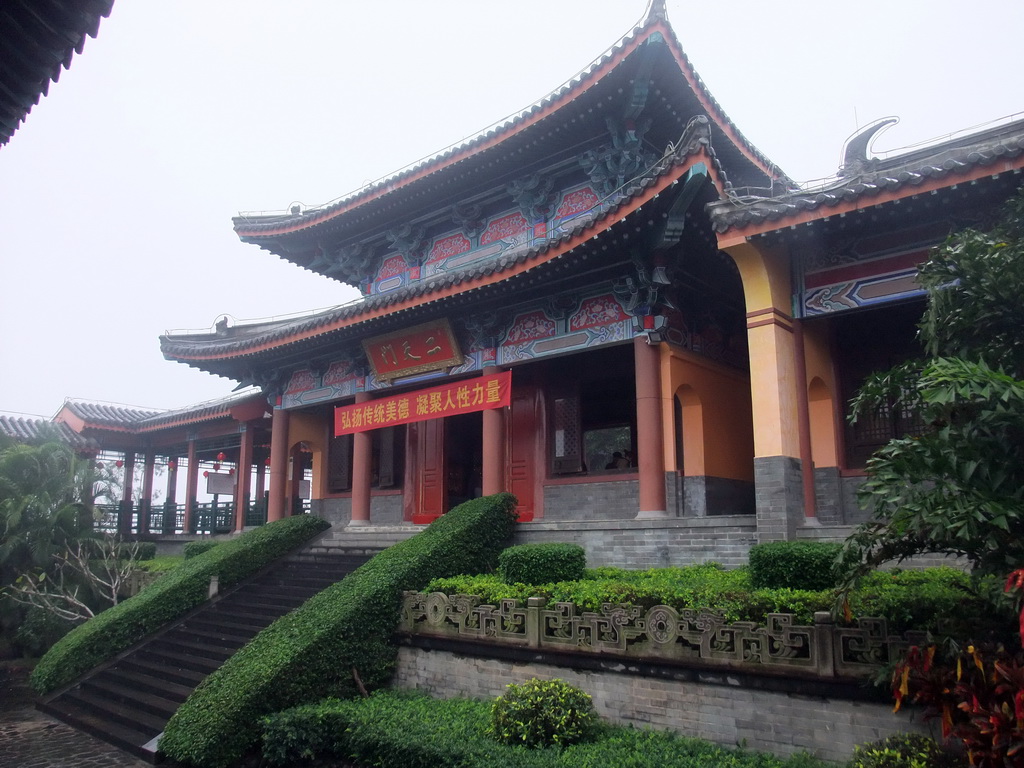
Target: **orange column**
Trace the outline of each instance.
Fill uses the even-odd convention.
[[[370,522],[372,464],[372,437],[369,431],[354,433],[353,438],[351,513],[350,524],[366,524]],[[355,402],[360,403],[370,401],[370,395],[366,392],[360,392],[356,394]]]
[[[505,408],[486,409],[482,413],[482,460],[482,491],[484,495],[491,495],[505,491]],[[483,375],[491,375],[499,373],[499,368],[491,366],[484,368]]]
[[[246,516],[250,502],[250,489],[255,430],[250,422],[243,426],[239,456],[236,468],[235,505],[235,530],[240,531],[244,529]]]
[[[639,502],[638,519],[667,517],[664,450],[664,431],[662,419],[662,403],[660,381],[660,354],[658,345],[648,343],[644,336],[634,338],[639,484]]]
[[[198,486],[198,461],[194,439],[190,439],[188,443],[187,468],[186,493],[184,520],[184,533],[191,533],[193,529],[193,515],[196,502]]]
[[[274,408],[271,429],[271,456],[267,518],[268,523],[281,519],[286,515],[287,473],[289,454],[288,450],[289,434],[289,414],[287,410],[279,407]]]
[[[144,455],[144,464],[143,485],[139,505],[139,522],[138,529],[140,534],[149,533],[150,511],[152,505],[153,487],[155,464],[155,455],[153,449],[148,449]]]

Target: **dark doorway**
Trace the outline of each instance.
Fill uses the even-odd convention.
[[[478,412],[447,417],[445,421],[445,456],[447,507],[448,510],[468,500],[482,495],[482,414]]]

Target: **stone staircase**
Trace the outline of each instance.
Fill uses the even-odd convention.
[[[200,682],[265,627],[318,592],[341,579],[382,548],[365,540],[347,548],[344,536],[324,543],[330,531],[310,546],[285,557],[263,573],[208,602],[188,616],[144,641],[109,665],[97,669],[71,687],[36,705],[40,710],[146,760],[156,762],[157,739],[170,717]]]
[[[318,554],[341,550],[352,553],[364,552],[372,554],[411,537],[424,530],[424,526],[408,524],[394,525],[336,525],[311,545],[310,551]]]

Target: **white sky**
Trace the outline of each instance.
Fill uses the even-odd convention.
[[[168,409],[228,394],[234,383],[162,359],[156,337],[167,329],[208,328],[225,312],[240,320],[315,309],[349,301],[353,291],[237,240],[230,219],[240,210],[280,210],[294,201],[324,203],[459,140],[544,96],[601,54],[642,16],[647,0],[457,0],[366,2],[326,0],[117,0],[110,16],[0,154],[0,410],[51,416],[67,396]],[[828,176],[837,169],[843,141],[859,126],[895,114],[903,120],[877,140],[876,152],[898,148],[1023,111],[1019,30],[1024,29],[1024,4],[1016,0],[902,0],[839,2],[817,0],[701,2],[669,0],[669,18],[698,73],[746,137],[798,181]]]

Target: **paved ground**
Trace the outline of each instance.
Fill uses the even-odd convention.
[[[32,695],[27,683],[27,674],[22,670],[6,670],[0,667],[0,765],[10,768],[141,768],[149,764],[99,740],[84,734],[34,709]]]

